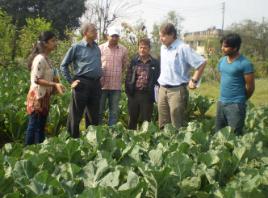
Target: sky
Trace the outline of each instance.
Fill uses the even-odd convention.
[[[224,29],[234,23],[240,22],[246,19],[250,19],[252,20],[261,22],[264,16],[268,21],[268,14],[267,10],[268,6],[268,0],[140,0],[139,6],[137,4],[138,11],[135,16],[131,16],[131,20],[134,22],[138,20],[139,18],[144,20],[149,33],[150,32],[154,23],[160,23],[170,10],[175,10],[178,14],[184,18],[184,20],[182,24],[183,28],[183,32],[202,31],[214,26],[221,29],[222,25],[223,11],[223,2],[225,2]]]

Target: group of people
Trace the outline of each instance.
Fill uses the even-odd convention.
[[[72,45],[66,54],[60,66],[61,73],[70,84],[72,92],[67,123],[67,128],[72,138],[79,138],[79,125],[83,115],[85,114],[86,126],[103,124],[103,116],[108,100],[109,117],[107,125],[111,126],[117,123],[122,83],[124,78],[123,74],[126,73],[125,82],[125,89],[128,99],[129,124],[128,129],[137,129],[137,125],[145,121],[151,121],[154,102],[157,101],[158,111],[158,121],[160,129],[169,123],[178,129],[187,122],[187,106],[189,95],[188,89],[195,89],[198,85],[206,64],[205,58],[197,53],[190,47],[178,38],[175,26],[169,22],[160,26],[159,36],[162,43],[160,62],[150,55],[151,44],[149,38],[141,38],[138,43],[138,53],[129,61],[127,49],[119,43],[120,37],[120,31],[114,27],[107,30],[107,41],[99,46],[95,41],[97,37],[96,25],[86,22],[81,25],[82,40]],[[219,62],[218,68],[221,75],[221,89],[216,118],[216,131],[227,126],[231,126],[237,134],[242,134],[246,109],[246,102],[254,92],[254,73],[252,63],[239,53],[242,38],[237,34],[229,34],[222,38],[221,43],[224,56]],[[48,55],[56,46],[56,36],[51,32],[43,32],[40,37],[29,58],[29,68],[31,72],[31,86],[27,96],[27,111],[29,115],[29,121],[25,141],[26,145],[43,142],[44,138],[44,129],[49,108],[49,101],[51,94],[57,92],[62,94],[65,89],[54,73]],[[190,72],[193,67],[194,72]]]

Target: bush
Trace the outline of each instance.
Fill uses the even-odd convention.
[[[15,31],[15,29],[13,25],[11,23],[12,18],[11,17],[7,15],[8,14],[0,9],[0,44],[1,48],[0,53],[0,66],[4,66],[5,67],[11,63],[12,57],[12,44]]]
[[[33,18],[30,18],[26,19],[26,24],[20,32],[19,41],[19,54],[22,58],[26,58],[31,51],[38,39],[38,37],[42,31],[47,31],[52,29],[51,22],[50,22],[43,18],[39,18],[31,19]]]

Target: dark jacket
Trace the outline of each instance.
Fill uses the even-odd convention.
[[[136,90],[135,90],[137,76],[136,78],[136,66],[142,61],[139,59],[139,55],[137,55],[131,60],[130,64],[127,69],[127,72],[125,84],[125,90],[127,95],[130,96],[134,96]],[[151,56],[150,55],[150,60],[146,63],[150,65],[149,70],[149,79],[148,86],[147,90],[143,90],[146,92],[149,92],[147,93],[151,95],[152,101],[154,101],[154,86],[158,84],[157,81],[160,74],[160,66],[159,61]]]

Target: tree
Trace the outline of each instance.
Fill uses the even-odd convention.
[[[163,23],[167,23],[167,22],[171,23],[176,27],[178,36],[179,37],[182,30],[182,22],[184,19],[175,11],[169,11],[163,21],[159,22],[161,23],[156,23],[153,25],[153,29],[151,33],[152,39],[152,52],[156,57],[160,57],[160,49],[161,43],[159,39],[159,31],[160,27]]]
[[[66,28],[73,28],[79,26],[79,18],[85,10],[84,0],[76,0],[75,3],[71,0],[47,0],[45,1],[41,0],[0,0],[0,7],[4,10],[11,16],[13,20],[13,24],[16,25],[19,29],[25,25],[27,18],[32,18],[41,17],[47,19],[52,22],[53,28],[57,30],[62,38],[64,36],[64,32]]]
[[[12,50],[11,59],[14,60],[16,55],[17,43],[18,38],[20,29],[25,25],[25,19],[29,17],[33,17],[34,15],[31,9],[30,8],[34,7],[34,5],[33,0],[0,0],[0,6],[8,15],[12,17],[12,24],[14,25],[15,29],[15,33],[13,38],[12,39]]]
[[[48,19],[52,24],[53,28],[58,31],[60,38],[65,37],[64,32],[66,28],[73,28],[79,26],[79,18],[85,10],[84,0],[76,0],[75,3],[71,0],[45,0],[47,1],[41,0],[0,0],[0,7],[5,11],[12,17],[12,23],[15,27],[15,33],[13,38],[12,49],[12,60],[14,60],[16,56],[17,42],[19,35],[20,30],[26,25],[26,18],[35,18],[40,17]]]
[[[52,29],[51,24],[50,22],[43,18],[38,18],[32,19],[34,18],[30,18],[26,19],[26,24],[22,29],[20,32],[19,39],[19,43],[18,41],[20,52],[19,50],[19,55],[24,59],[26,59],[28,55],[31,51],[34,44],[37,42],[38,38],[38,37],[42,31],[47,31]]]
[[[245,20],[239,23],[235,23],[228,27],[225,33],[234,32],[238,33],[241,37],[242,39],[241,52],[245,55],[250,58],[254,65],[256,69],[255,75],[258,77],[263,77],[267,76],[268,72],[268,65],[267,61],[268,57],[268,22],[264,17],[262,22],[260,22],[249,20]]]
[[[7,15],[8,14],[0,9],[0,44],[1,48],[0,53],[0,65],[5,66],[5,67],[11,62],[12,52],[12,39],[14,35],[15,31],[15,29],[13,25],[12,24],[12,19],[11,17]]]
[[[123,29],[122,32],[122,34],[120,40],[120,41],[128,50],[128,54],[131,60],[137,53],[138,51],[138,43],[141,38],[143,38],[147,37],[147,31],[143,21],[136,21],[138,22],[134,25],[131,25],[125,22],[124,21],[121,25]]]
[[[153,29],[151,33],[152,44],[151,53],[155,56],[159,58],[160,58],[160,51],[161,43],[159,37],[159,33],[160,25],[156,24],[154,24],[153,27]]]
[[[182,28],[182,21],[184,20],[182,16],[181,16],[173,10],[173,11],[168,12],[168,13],[164,21],[162,22],[167,22],[171,23],[176,27],[178,36],[180,35]]]
[[[87,0],[85,4],[86,6],[86,11],[82,17],[81,16],[81,21],[87,20],[97,25],[98,30],[99,34],[99,39],[105,39],[105,34],[109,26],[119,20],[130,15],[132,11],[132,8],[134,8],[136,4],[136,1],[133,1],[123,0],[119,2],[115,3],[115,0]]]
[[[259,56],[263,60],[267,60],[268,56],[268,21],[264,19],[261,23],[256,21],[248,20],[243,21],[239,23],[235,23],[231,25],[231,26],[227,28],[227,32],[235,32],[241,35],[242,39],[242,44],[241,51],[245,53],[252,56]]]
[[[65,30],[68,29],[73,29],[79,26],[79,19],[85,11],[85,1],[83,0],[75,0],[77,1],[69,0],[45,0],[47,1],[38,0],[39,4],[38,9],[37,16],[48,19],[52,24],[53,28],[57,30],[59,33],[60,38],[64,38],[66,36],[65,34]]]

